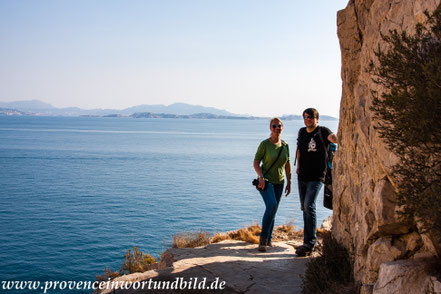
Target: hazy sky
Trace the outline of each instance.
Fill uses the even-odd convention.
[[[38,99],[58,107],[77,106],[83,108],[124,108],[141,104],[168,104],[179,102],[217,107],[234,113],[273,116],[285,114],[299,114],[307,107],[316,107],[321,114],[338,116],[341,93],[340,65],[341,59],[336,29],[336,12],[346,6],[348,0],[266,0],[145,0],[141,1],[85,0],[66,1],[52,0],[0,0],[0,101],[8,101]]]

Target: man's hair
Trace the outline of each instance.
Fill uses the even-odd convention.
[[[308,108],[303,111],[302,115],[304,118],[305,113],[309,115],[309,116],[313,116],[315,118],[319,119],[319,112],[314,108]]]

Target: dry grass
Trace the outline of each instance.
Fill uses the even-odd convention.
[[[321,228],[317,228],[317,236],[321,238],[322,238],[327,234],[330,232],[326,230]]]
[[[193,248],[207,245],[211,243],[211,237],[209,233],[204,231],[200,231],[195,233],[193,232],[188,232],[176,233],[178,234],[172,236],[172,247],[175,248]]]
[[[283,232],[289,234],[294,232],[294,226],[290,224],[286,224],[284,225],[278,226],[274,229],[277,231]]]
[[[295,232],[295,227],[291,224],[285,224],[287,225],[283,225],[275,227],[273,234],[273,240],[278,241],[285,241],[297,239],[302,239],[303,237],[303,229],[296,231]]]
[[[261,228],[257,223],[252,225],[232,232],[215,234],[212,238],[209,233],[201,231],[196,233],[188,232],[179,233],[173,236],[172,246],[175,248],[192,248],[207,245],[211,243],[217,243],[226,240],[238,240],[247,242],[255,244],[259,244],[259,239]]]
[[[239,229],[239,230],[228,233],[228,236],[233,240],[237,240],[244,241],[249,243],[258,244],[259,242],[260,235],[261,231],[261,227],[256,223],[252,225],[244,228]]]
[[[229,235],[226,233],[217,233],[219,234],[215,234],[211,239],[211,243],[216,243],[226,240],[230,239]]]
[[[214,243],[229,239],[243,241],[255,244],[259,243],[261,228],[256,222],[253,225],[242,228],[236,231],[229,232],[227,233],[215,234],[210,242]],[[275,227],[273,233],[273,241],[286,241],[296,239],[303,238],[303,230],[295,231],[295,227],[291,224],[286,224]]]

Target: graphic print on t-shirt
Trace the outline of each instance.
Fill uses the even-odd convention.
[[[308,144],[308,152],[314,152],[318,151],[316,149],[316,143],[314,139],[315,138],[311,138],[310,142]]]

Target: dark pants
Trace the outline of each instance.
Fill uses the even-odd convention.
[[[298,180],[299,193],[300,199],[301,209],[303,210],[304,228],[304,245],[305,245],[311,248],[314,247],[317,238],[316,235],[317,220],[316,213],[316,200],[323,183],[319,181],[302,181]]]

